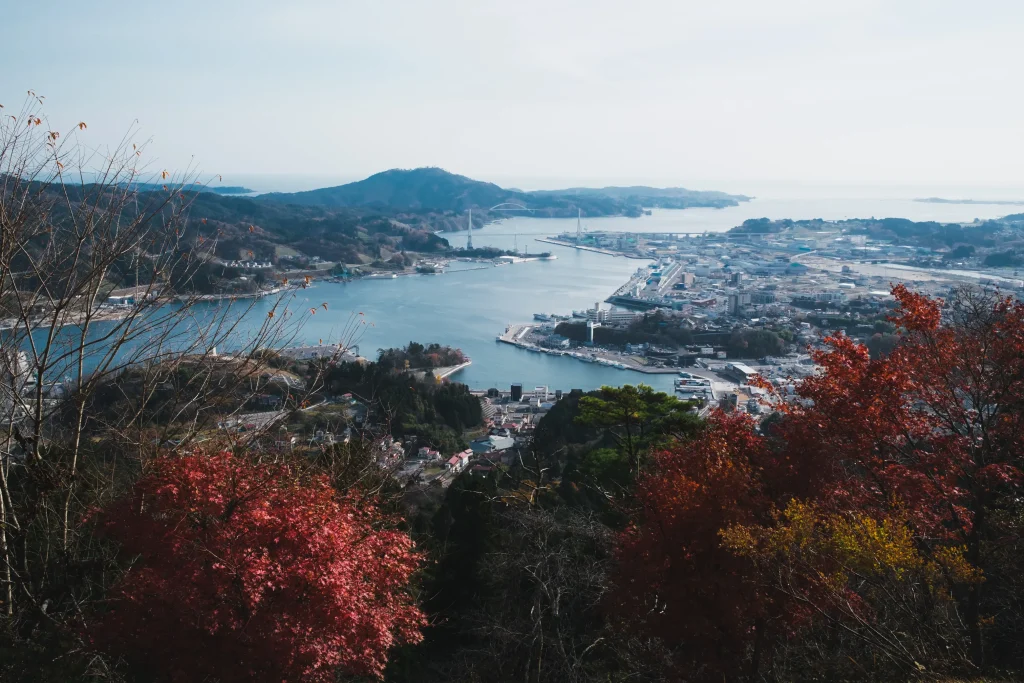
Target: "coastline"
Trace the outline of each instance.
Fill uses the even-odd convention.
[[[595,363],[620,369],[633,371],[651,375],[676,374],[679,368],[657,367],[649,367],[641,364],[629,356],[615,355],[599,347],[595,347],[590,353],[560,351],[545,349],[537,345],[521,340],[533,326],[528,324],[511,324],[504,333],[495,338],[497,342],[508,344],[529,352],[545,353],[549,355],[564,357],[587,363]]]
[[[431,371],[438,380],[443,380],[471,365],[473,365],[471,359],[467,359],[465,363],[455,366],[436,368]]]
[[[109,309],[102,309],[95,311],[91,314],[91,322],[104,322],[125,319],[135,308],[130,308],[125,310]],[[85,320],[87,313],[68,313],[60,324],[60,327],[79,325]],[[0,319],[0,331],[12,330],[24,326],[24,320],[17,318]],[[53,319],[41,318],[28,320],[31,329],[49,329],[52,325]]]

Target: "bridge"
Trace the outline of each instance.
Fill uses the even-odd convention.
[[[515,202],[506,202],[490,207],[489,211],[528,211],[532,212],[536,210]]]

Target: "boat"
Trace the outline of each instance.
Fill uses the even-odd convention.
[[[583,310],[574,310],[572,313],[572,317],[575,318],[585,319],[589,317],[588,316],[587,311]]]
[[[534,320],[544,322],[549,322],[553,319],[550,314],[538,313],[534,313]]]
[[[674,391],[681,395],[680,398],[684,399],[701,398],[708,399],[713,396],[711,380],[704,378],[691,375],[687,377],[681,377],[674,380]]]

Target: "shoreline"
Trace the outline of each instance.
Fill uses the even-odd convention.
[[[92,313],[90,323],[121,320],[129,316],[135,309],[133,307],[126,310],[106,309],[97,310]],[[82,325],[86,317],[86,313],[67,314],[64,320],[60,321],[59,327]],[[12,330],[24,327],[25,321],[18,318],[7,318],[0,321],[0,331]],[[29,319],[28,322],[32,330],[41,329],[50,329],[53,325],[54,319],[42,317],[38,319]]]
[[[437,368],[433,369],[432,374],[439,380],[445,379],[471,365],[472,365],[472,360],[467,358],[466,362],[456,366]]]
[[[508,344],[529,352],[538,352],[553,356],[566,357],[581,362],[597,364],[606,367],[637,372],[651,375],[674,374],[678,373],[678,368],[644,366],[631,358],[626,356],[613,357],[611,352],[596,346],[589,356],[579,351],[570,352],[549,350],[528,342],[521,340],[534,325],[526,324],[511,324],[504,333],[495,338],[497,342]]]

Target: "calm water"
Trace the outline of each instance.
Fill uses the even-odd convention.
[[[613,257],[535,242],[535,238],[575,230],[576,219],[535,219],[512,218],[473,232],[474,245],[519,249],[533,253],[550,250],[558,259],[430,275],[361,280],[346,284],[320,283],[289,298],[288,305],[298,311],[318,307],[318,314],[310,317],[293,343],[337,342],[351,313],[360,311],[367,322],[358,343],[363,356],[375,358],[377,349],[404,345],[411,341],[436,342],[460,348],[472,358],[473,365],[452,377],[475,388],[506,387],[521,382],[527,390],[543,384],[553,389],[593,389],[605,384],[647,383],[661,390],[671,390],[673,375],[649,375],[521,350],[494,340],[507,324],[530,322],[536,312],[567,314],[604,300],[645,261]],[[760,199],[723,210],[656,211],[653,215],[635,219],[621,218],[584,219],[584,227],[591,230],[654,232],[697,232],[726,230],[751,217],[836,219],[869,216],[898,216],[921,220],[961,221],[1002,216],[1015,208],[996,205],[936,205],[896,199],[844,199]],[[193,338],[218,308],[212,307],[179,327],[180,334]],[[263,323],[273,302],[266,298],[253,304],[252,329]],[[456,246],[464,245],[465,232],[444,235]],[[64,329],[60,336],[66,342],[73,342],[74,329]],[[185,348],[182,336],[170,346]],[[328,312],[319,307],[327,302]]]
[[[672,375],[650,375],[587,364],[571,359],[528,352],[494,341],[508,323],[531,322],[534,312],[568,313],[575,309],[587,308],[611,295],[643,261],[618,258],[539,243],[534,238],[575,230],[576,219],[537,219],[516,217],[473,232],[474,245],[521,249],[534,253],[550,249],[559,259],[438,275],[362,280],[346,284],[321,284],[300,293],[298,303],[310,308],[327,301],[330,313],[313,316],[301,331],[306,342],[336,339],[350,311],[362,312],[369,322],[360,341],[361,354],[372,358],[378,348],[404,345],[411,340],[443,343],[463,349],[473,359],[473,365],[452,378],[476,388],[507,387],[512,383],[522,383],[526,389],[541,385],[564,389],[595,389],[603,384],[646,383],[663,390],[671,390]],[[584,219],[584,227],[591,230],[654,232],[688,232],[723,231],[751,217],[836,219],[869,216],[897,216],[920,220],[963,221],[1000,216],[1013,211],[1013,207],[994,205],[937,205],[896,199],[760,199],[724,210],[694,209],[683,211],[655,211],[652,216],[633,219],[615,217]],[[466,233],[445,233],[454,246],[463,246]],[[271,302],[261,301],[259,307],[269,307]]]

